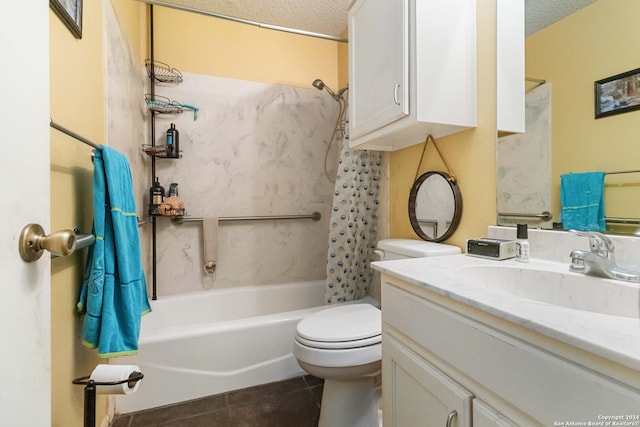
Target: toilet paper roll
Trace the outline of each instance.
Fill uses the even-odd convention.
[[[89,377],[89,378],[97,383],[104,382],[116,382],[126,380],[135,372],[140,372],[140,368],[135,365],[118,365],[98,364]],[[100,385],[96,386],[96,394],[131,394],[135,392],[139,385],[140,381],[137,381],[129,388],[129,382],[126,381],[121,384],[113,385]]]

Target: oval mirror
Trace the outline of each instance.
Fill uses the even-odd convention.
[[[436,242],[440,242],[450,237],[458,226],[462,211],[462,199],[460,190],[456,182],[447,180],[448,175],[441,172],[430,171],[420,176],[413,185],[409,199],[409,216],[412,227],[421,239]]]

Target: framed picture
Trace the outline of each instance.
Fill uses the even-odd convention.
[[[595,119],[640,109],[640,68],[623,73],[600,80],[596,81],[594,85],[595,93]]]
[[[50,7],[58,16],[73,34],[76,38],[81,39],[82,37],[82,0],[50,0]]]

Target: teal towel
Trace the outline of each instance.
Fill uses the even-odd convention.
[[[94,176],[93,189],[94,219],[93,231],[96,237],[96,242],[89,250],[85,272],[77,308],[80,313],[85,313],[83,328],[83,344],[90,348],[98,348],[98,356],[107,358],[128,355],[137,353],[141,316],[151,310],[147,295],[146,282],[141,262],[140,242],[130,168],[127,158],[120,153],[103,145],[101,150],[96,150],[94,160]]]
[[[561,175],[561,186],[560,190],[561,206],[561,211],[560,220],[563,224],[563,229],[572,229],[586,231],[603,231],[606,229],[605,218],[604,195],[604,172],[587,172],[585,173],[571,173]]]

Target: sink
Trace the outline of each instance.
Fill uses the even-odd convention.
[[[488,289],[535,301],[578,310],[625,317],[640,318],[640,284],[601,278],[574,273],[526,266],[500,265],[471,265],[461,267],[460,272],[465,280],[470,284],[479,285]]]

